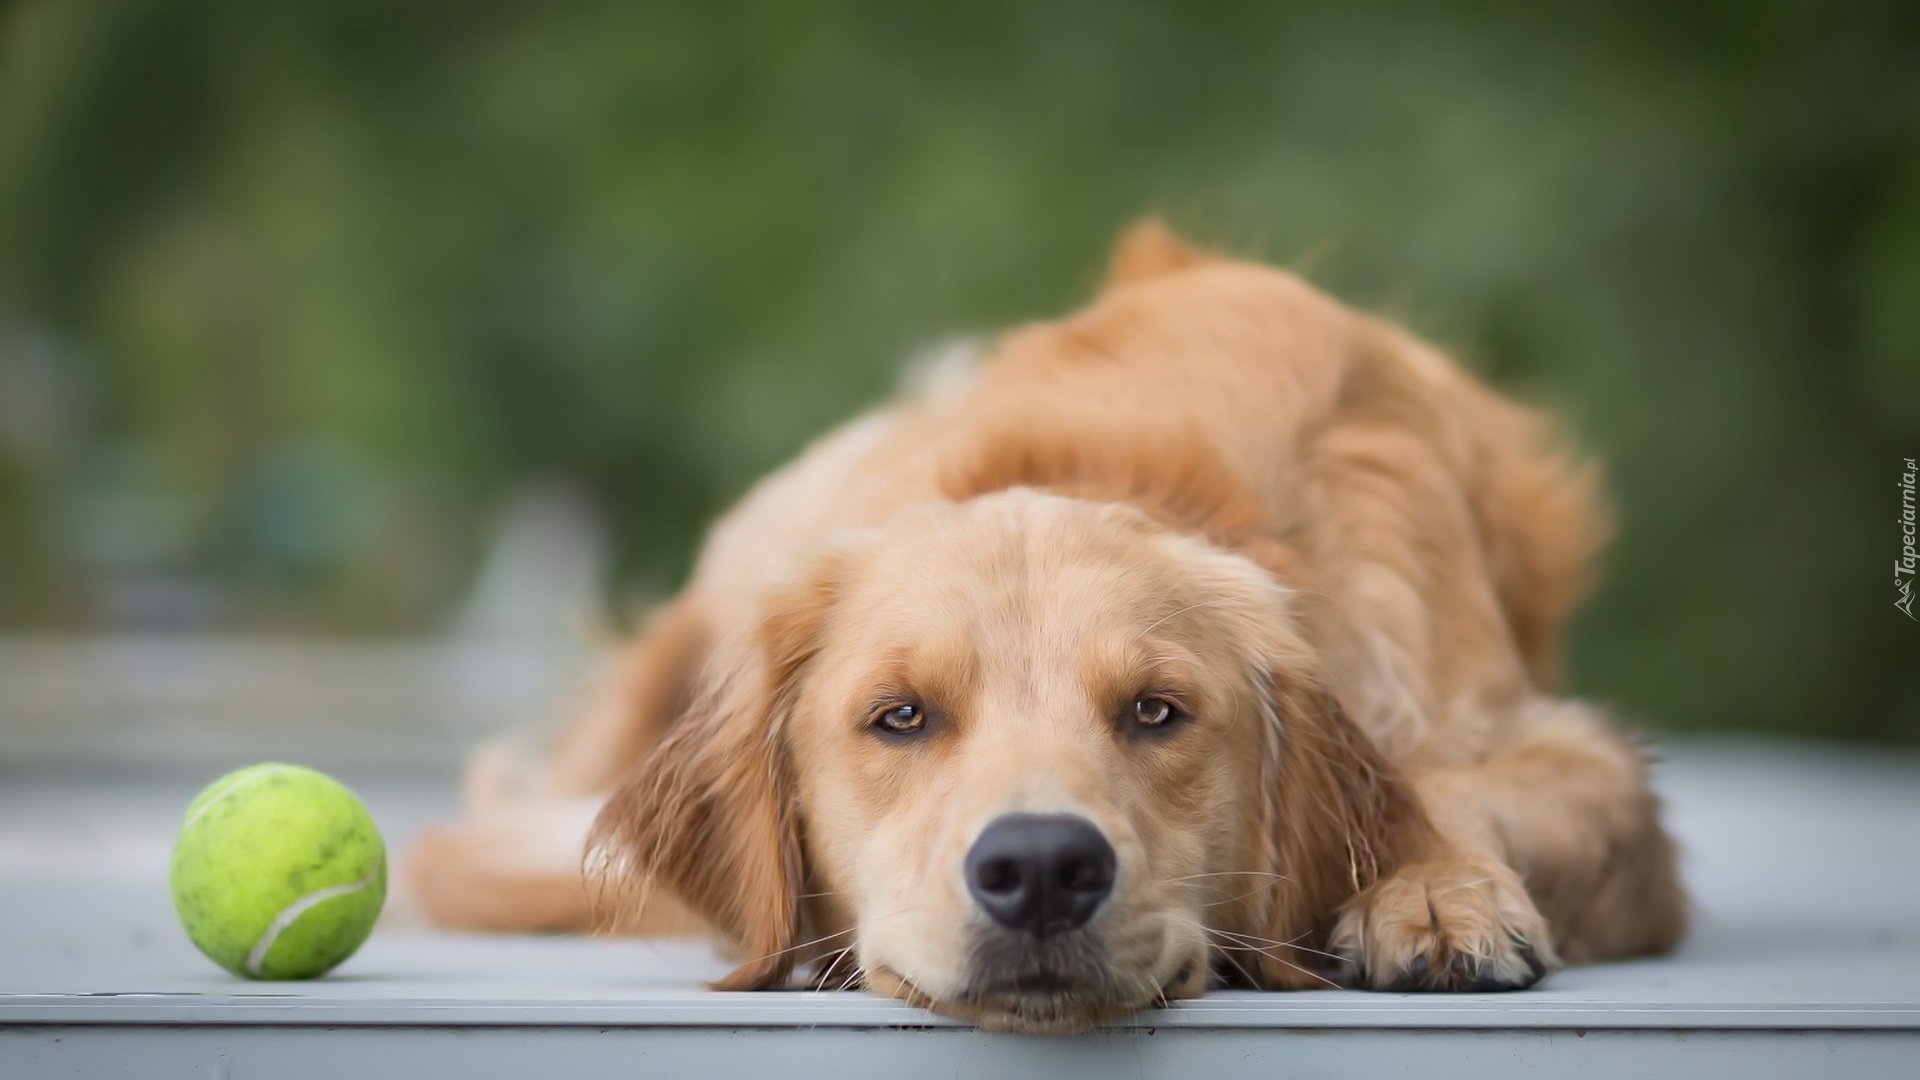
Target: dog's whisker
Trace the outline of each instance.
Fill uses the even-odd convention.
[[[1201,926],[1207,933],[1242,944],[1264,948],[1290,947],[1291,943],[1265,938],[1257,935],[1245,934],[1212,927]]]
[[[1345,964],[1354,963],[1353,958],[1299,944],[1295,942],[1287,942],[1286,946],[1292,949],[1316,955]]]
[[[855,946],[849,945],[832,953],[832,960],[820,974],[814,987],[816,993],[824,991],[834,972],[843,960],[853,953]]]
[[[1268,959],[1284,965],[1327,984],[1331,988],[1341,988],[1338,983],[1324,975],[1295,963],[1271,949],[1242,944],[1215,942],[1215,946],[1229,952],[1236,951],[1255,953]],[[1306,949],[1305,951],[1328,957],[1345,963],[1351,961],[1316,950]]]
[[[1220,939],[1209,941],[1216,953],[1237,969],[1255,985],[1260,985],[1232,955],[1236,952],[1252,952],[1326,984],[1331,988],[1340,989],[1340,984],[1319,973],[1295,963],[1274,951],[1283,948],[1298,949],[1346,962],[1345,958],[1339,957],[1290,942],[1284,942],[1252,935],[1243,935],[1213,927],[1179,916],[1172,916],[1182,922],[1194,926],[1209,937]]]
[[[1293,878],[1287,875],[1264,871],[1229,871],[1198,873],[1170,878],[1169,881],[1187,881],[1205,878],[1232,876],[1257,876],[1292,882]]]
[[[1199,905],[1204,909],[1231,904],[1268,891],[1268,887],[1261,886],[1233,896],[1207,902]]]
[[[1268,949],[1244,944],[1223,946],[1219,943],[1215,943],[1215,947],[1220,949],[1222,955],[1231,958],[1231,953],[1235,951],[1252,952],[1297,971],[1302,974],[1326,984],[1331,989],[1341,989],[1340,984],[1324,975],[1296,963]]]
[[[888,972],[895,978],[908,990],[910,994],[921,1000],[913,1003],[930,1010],[938,1011],[940,999],[922,989],[912,977],[898,967],[888,967]]]
[[[1354,962],[1351,958],[1300,944],[1291,940],[1290,942],[1278,943],[1264,948],[1286,948],[1315,955],[1344,964],[1350,964]]]
[[[855,926],[847,928],[753,958],[749,963],[757,963],[814,946],[855,931]]]
[[[1349,958],[1300,944],[1300,938],[1305,937],[1305,933],[1286,941],[1280,941],[1249,934],[1242,934],[1202,925],[1201,929],[1208,933],[1246,943],[1251,948],[1256,942],[1262,948],[1286,948],[1314,954],[1345,963],[1352,962]]]
[[[1236,969],[1249,986],[1257,987],[1261,985],[1260,981],[1249,973],[1233,956],[1230,951],[1217,948],[1213,950],[1218,956]]]

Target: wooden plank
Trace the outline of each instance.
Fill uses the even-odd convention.
[[[863,992],[718,994],[701,986],[725,967],[699,944],[579,938],[450,936],[392,920],[334,976],[307,983],[254,983],[226,976],[195,953],[174,924],[163,887],[165,848],[179,810],[202,778],[197,773],[114,776],[0,771],[0,1075],[187,1075],[342,1076],[618,1071],[625,1075],[745,1071],[793,1076],[936,1070],[942,1075],[1186,1074],[1224,1077],[1292,1072],[1504,1076],[1546,1066],[1568,1076],[1920,1075],[1920,764],[1909,758],[1786,745],[1710,743],[1677,746],[1661,775],[1699,909],[1697,930],[1677,957],[1571,969],[1526,992],[1498,995],[1218,992],[1075,1039],[1026,1039],[990,1035]],[[450,804],[448,783],[373,772],[350,776],[396,841]]]

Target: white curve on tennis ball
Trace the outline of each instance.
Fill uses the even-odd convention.
[[[180,831],[184,835],[203,816],[215,805],[231,794],[255,782],[285,771],[292,766],[278,765],[235,780],[202,802],[199,808],[183,824]]]
[[[258,978],[267,955],[278,936],[304,913],[319,903],[367,888],[378,878],[384,866],[384,857],[366,876],[355,882],[321,888],[298,899],[279,912],[251,949],[243,965],[247,974]]]

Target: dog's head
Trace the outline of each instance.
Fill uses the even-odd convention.
[[[723,988],[785,986],[800,963],[825,985],[855,982],[999,1029],[1070,1031],[1230,978],[1270,987],[1322,985],[1329,961],[1314,950],[1333,910],[1390,862],[1418,817],[1398,782],[1322,688],[1313,653],[1294,628],[1287,590],[1256,564],[1121,505],[1018,489],[912,511],[834,546],[791,582],[768,591],[753,634],[720,647],[706,693],[600,815],[594,842],[618,881],[671,890],[736,942],[741,962]]]

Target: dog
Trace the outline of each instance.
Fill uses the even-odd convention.
[[[738,965],[716,988],[864,987],[1000,1031],[1073,1032],[1218,986],[1489,992],[1527,987],[1563,964],[1666,952],[1684,935],[1687,905],[1642,751],[1596,708],[1557,695],[1562,629],[1611,530],[1593,467],[1574,458],[1549,417],[1506,400],[1406,331],[1343,307],[1289,273],[1202,250],[1151,220],[1122,235],[1100,294],[1084,312],[1005,333],[974,363],[949,362],[897,402],[831,433],[757,487],[713,529],[689,584],[619,654],[571,723],[531,757],[497,744],[479,752],[467,777],[468,818],[424,834],[404,874],[431,918],[448,927],[715,934]]]

